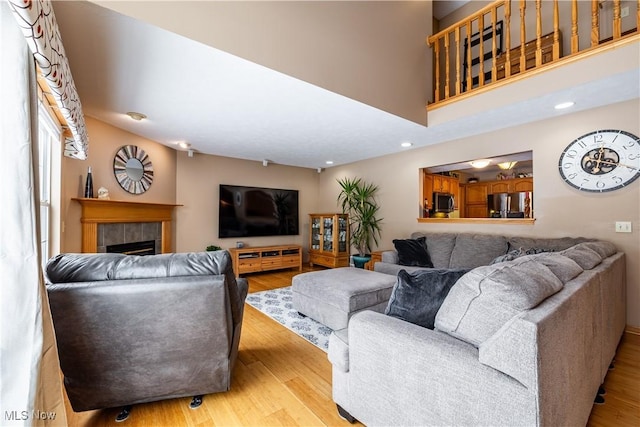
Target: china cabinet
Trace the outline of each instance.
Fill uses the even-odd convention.
[[[349,266],[349,235],[348,214],[327,213],[325,214],[310,214],[310,266],[316,264],[332,268]]]

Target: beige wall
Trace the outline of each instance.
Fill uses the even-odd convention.
[[[177,208],[176,215],[177,221],[176,252],[202,251],[209,245],[214,244],[227,249],[234,247],[239,240],[250,246],[282,244],[300,244],[308,248],[308,214],[316,211],[317,203],[319,174],[312,169],[270,164],[266,167],[260,162],[200,154],[190,157],[184,152],[178,152],[177,161],[177,203],[185,205]],[[218,208],[219,184],[241,185],[299,190],[299,218],[300,234],[296,236],[282,236],[243,238],[218,238]]]
[[[431,59],[425,43],[426,37],[432,33],[431,1],[293,1],[229,2],[207,1],[183,2],[178,1],[120,2],[93,0],[97,4],[203,43],[391,113],[424,125],[426,121],[425,109],[427,94],[431,92]]]
[[[83,196],[87,169],[91,165],[94,185],[94,196],[97,196],[98,187],[108,188],[111,200],[121,200],[158,203],[176,203],[176,151],[153,141],[125,131],[87,116],[85,120],[90,141],[88,159],[83,161],[64,157],[62,163],[61,206],[63,222],[61,252],[81,252],[81,209],[79,204],[70,199]],[[116,180],[113,171],[113,159],[119,148],[124,145],[136,145],[144,150],[149,156],[153,164],[154,172],[154,180],[149,190],[141,195],[133,195],[123,190]]]
[[[621,129],[640,136],[640,107],[637,99],[631,101],[498,131],[393,155],[328,169],[320,175],[319,210],[335,209],[335,200],[339,190],[335,180],[344,176],[359,176],[380,185],[381,215],[384,219],[381,249],[392,248],[392,238],[407,238],[412,231],[471,231],[545,237],[576,236],[592,237],[611,241],[626,254],[628,291],[627,320],[629,325],[640,326],[640,221],[640,179],[626,188],[602,194],[580,192],[563,182],[557,169],[558,159],[563,149],[577,137],[597,129]],[[420,168],[528,150],[533,150],[534,196],[534,209],[536,220],[534,225],[519,225],[421,224],[417,222],[420,201],[418,172]],[[629,234],[614,233],[615,221],[632,221],[633,232]]]
[[[193,157],[90,118],[86,118],[91,142],[88,161],[81,161],[64,158],[62,168],[62,215],[65,224],[62,239],[62,252],[80,252],[80,206],[70,198],[82,196],[87,166],[92,165],[96,192],[101,185],[109,188],[113,199],[183,204],[175,213],[175,250],[179,252],[203,250],[208,244],[216,244],[226,248],[234,247],[236,239],[219,239],[217,235],[217,195],[219,183],[295,189],[300,190],[300,236],[268,237],[242,239],[249,245],[296,243],[308,247],[308,214],[317,211],[337,211],[336,200],[338,189],[335,179],[347,176],[359,176],[380,185],[381,214],[384,218],[381,248],[392,248],[391,239],[405,237],[415,230],[442,231],[471,231],[538,236],[585,236],[613,241],[627,255],[628,306],[627,317],[629,325],[640,326],[640,213],[640,179],[627,188],[603,194],[583,193],[562,182],[557,169],[558,156],[574,138],[597,129],[622,129],[640,136],[640,106],[636,100],[498,131],[339,167],[330,168],[318,174],[315,170],[270,164],[266,168],[259,162],[197,154]],[[533,152],[535,226],[484,225],[480,228],[467,224],[418,224],[416,220],[419,214],[419,168],[528,150]],[[135,196],[121,190],[112,173],[113,157],[120,145],[136,144],[149,153],[156,173],[151,189],[143,195]],[[634,233],[622,234],[614,232],[614,221],[632,221]]]

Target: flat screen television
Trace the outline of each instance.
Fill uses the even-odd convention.
[[[299,219],[298,190],[290,190],[243,186],[220,184],[219,193],[219,238],[291,235],[299,235]]]

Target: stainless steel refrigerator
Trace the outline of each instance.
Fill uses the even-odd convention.
[[[532,192],[519,192],[515,193],[502,193],[492,194],[488,196],[488,202],[489,216],[493,218],[532,218],[533,216]]]

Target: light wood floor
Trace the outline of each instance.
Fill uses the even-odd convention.
[[[351,425],[338,417],[331,396],[331,366],[324,352],[246,304],[239,354],[230,391],[206,396],[201,407],[195,411],[188,408],[190,398],[177,399],[133,406],[131,417],[123,423],[114,422],[118,409],[74,413],[66,401],[69,426],[122,426],[126,427],[169,426],[347,426]],[[588,427],[635,427],[640,426],[640,336],[627,334],[619,348],[614,369],[608,374],[605,384],[607,391],[605,405],[594,406]],[[248,275],[250,292],[289,286],[296,270],[271,273]]]

